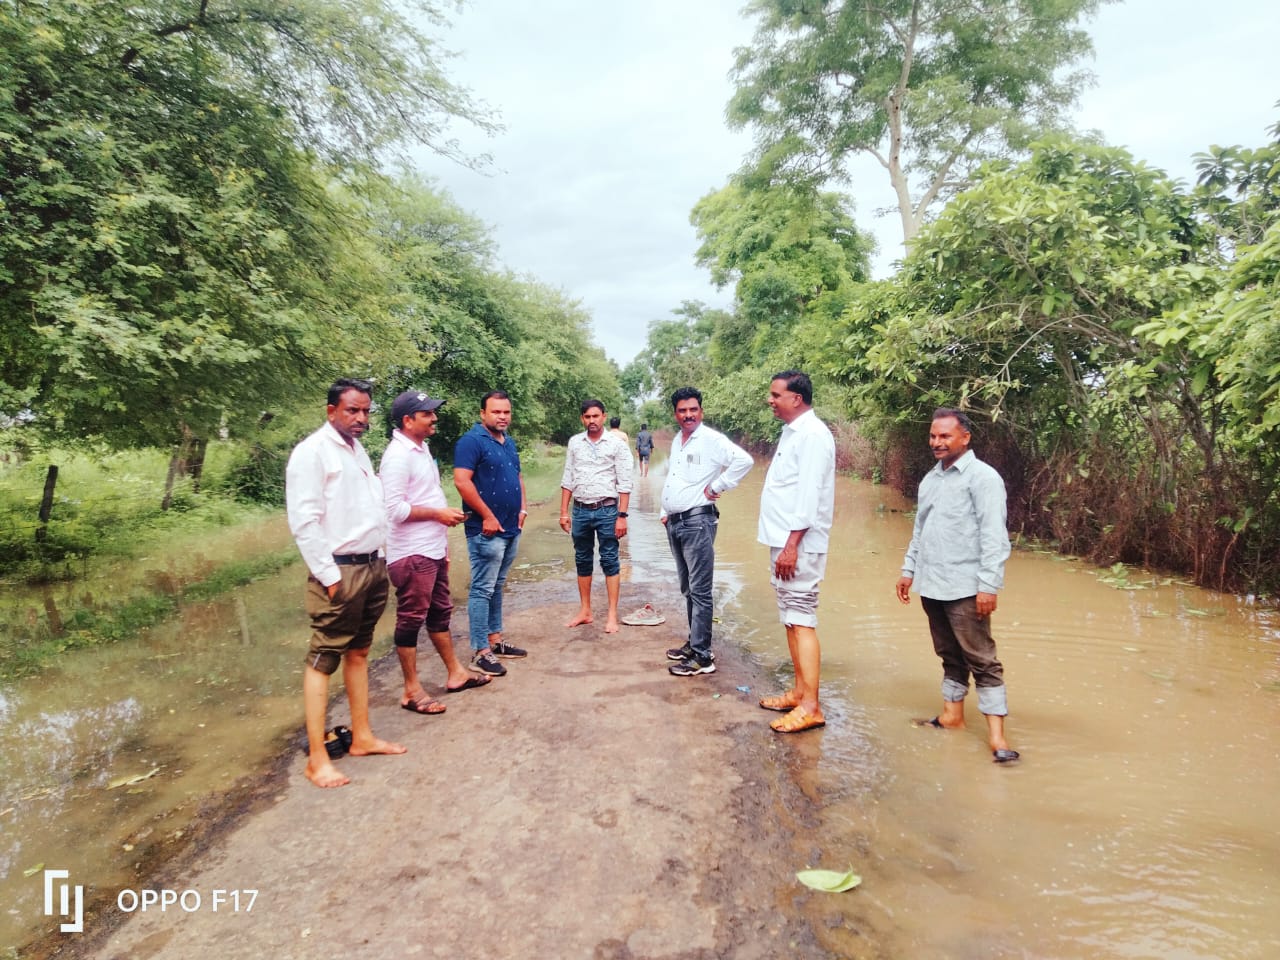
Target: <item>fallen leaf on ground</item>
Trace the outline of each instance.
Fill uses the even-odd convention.
[[[861,882],[861,877],[857,875],[851,870],[843,873],[838,871],[817,869],[798,871],[796,876],[799,881],[810,888],[824,892],[843,892],[858,886]]]

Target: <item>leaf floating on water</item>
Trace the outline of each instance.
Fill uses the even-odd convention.
[[[851,870],[843,873],[838,871],[817,869],[797,871],[796,877],[803,884],[812,889],[824,892],[843,892],[858,886],[861,882],[861,877],[857,875]]]
[[[160,771],[161,767],[156,766],[147,773],[136,775],[119,777],[111,781],[108,785],[107,790],[113,790],[125,786],[130,786],[144,781],[154,776]]]

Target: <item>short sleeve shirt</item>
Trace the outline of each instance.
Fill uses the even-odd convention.
[[[481,498],[493,513],[505,531],[498,535],[510,538],[519,534],[519,513],[522,503],[521,482],[521,466],[516,442],[510,434],[505,435],[505,443],[499,443],[482,424],[477,423],[456,442],[454,453],[454,467],[472,471],[472,479]],[[479,515],[473,514],[465,521],[465,532],[468,537],[481,535],[483,522]]]

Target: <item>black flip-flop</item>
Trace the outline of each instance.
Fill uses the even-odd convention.
[[[998,749],[993,751],[993,762],[998,763],[1006,763],[1016,761],[1020,759],[1020,755],[1017,751],[1009,749]]]
[[[481,687],[487,685],[491,682],[491,678],[488,677],[470,676],[464,684],[456,688],[445,687],[445,693],[450,694],[460,692],[470,689]]]
[[[916,726],[921,727],[933,727],[939,729],[945,729],[936,715],[934,718],[928,719],[915,719],[911,722]]]

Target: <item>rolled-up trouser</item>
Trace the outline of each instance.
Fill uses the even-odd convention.
[[[689,629],[689,645],[704,661],[711,653],[713,607],[714,544],[718,526],[717,516],[712,511],[677,520],[669,519],[666,528],[668,542],[676,565],[681,593],[685,596]]]
[[[976,596],[944,601],[921,597],[921,602],[928,619],[934,648],[943,665],[942,695],[945,702],[960,702],[967,696],[971,674],[978,692],[979,708],[984,715],[1005,716],[1008,712],[1002,665],[998,658],[990,627],[990,618],[977,616]]]
[[[826,553],[798,552],[794,574],[790,580],[780,580],[776,574],[776,562],[783,548],[771,547],[770,552],[770,579],[775,591],[781,622],[787,626],[817,627],[818,587],[825,574]]]
[[[594,563],[594,548],[597,538],[599,543],[600,566],[606,577],[620,575],[619,542],[616,532],[618,513],[616,504],[592,508],[584,507],[575,503],[573,507],[571,533],[574,546],[576,571],[579,577],[588,577],[592,575]]]
[[[305,608],[311,620],[312,633],[306,660],[307,665],[327,675],[334,673],[346,651],[367,649],[372,645],[375,627],[386,605],[389,589],[385,559],[378,558],[371,563],[339,566],[341,581],[335,595],[330,599],[327,589],[313,576],[308,577],[305,598]]]

